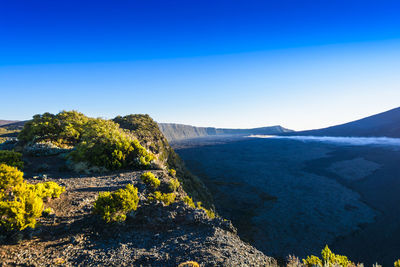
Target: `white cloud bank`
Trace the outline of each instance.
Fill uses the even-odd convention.
[[[284,139],[288,139],[300,141],[305,142],[321,142],[342,145],[365,146],[370,145],[389,146],[393,146],[400,147],[400,138],[376,137],[342,137],[320,136],[282,136],[260,135],[252,135],[248,137],[259,138]]]

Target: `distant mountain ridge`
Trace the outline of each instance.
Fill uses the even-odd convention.
[[[158,123],[160,129],[166,137],[168,141],[174,141],[178,140],[195,138],[211,136],[236,135],[249,135],[253,134],[264,135],[272,135],[290,132],[293,131],[280,126],[273,126],[256,128],[248,129],[231,129],[225,128],[203,127],[199,127],[188,125],[172,123]]]
[[[318,136],[338,136],[361,137],[387,137],[400,138],[400,107],[374,115],[358,120],[343,124],[320,129],[301,131],[298,132],[284,133],[284,135],[298,135],[305,136],[309,135]]]
[[[22,129],[24,125],[27,121],[18,121],[4,120],[0,120],[0,128],[4,128],[8,130],[20,130]]]
[[[14,123],[18,122],[19,121],[7,120],[0,120],[0,126],[1,126]]]

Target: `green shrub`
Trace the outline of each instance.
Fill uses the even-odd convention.
[[[193,261],[188,261],[181,263],[177,266],[180,267],[198,267],[200,266],[197,262]]]
[[[197,208],[205,211],[208,217],[211,219],[215,218],[216,215],[215,214],[211,209],[207,209],[203,207],[201,202],[197,202]]]
[[[169,169],[168,172],[172,177],[175,177],[176,175],[176,170],[172,169]]]
[[[49,207],[47,208],[45,208],[42,212],[42,216],[46,216],[45,217],[50,215],[54,213],[54,211]]]
[[[17,152],[6,150],[0,150],[0,163],[3,163],[9,165],[7,166],[12,166],[22,169],[24,164],[22,160],[22,154]]]
[[[20,184],[23,182],[23,172],[19,171],[16,167],[9,166],[5,164],[0,164],[0,192],[3,191],[7,191]]]
[[[153,155],[140,145],[138,141],[130,137],[114,122],[102,119],[91,119],[86,125],[81,137],[81,142],[77,144],[76,149],[69,154],[74,162],[87,162],[92,166],[104,167],[109,170],[114,170],[126,168],[145,168],[149,167],[150,163],[154,158]]]
[[[58,197],[62,192],[64,190],[55,183],[51,182],[34,185],[26,183],[23,179],[23,173],[15,167],[8,166],[4,164],[0,164],[0,229],[8,231],[15,230],[22,230],[28,227],[34,228],[36,224],[36,219],[41,216],[43,208],[43,196]],[[39,190],[37,188],[39,187],[44,189]],[[40,190],[41,194],[38,193]]]
[[[13,195],[11,199],[6,192],[0,192],[0,228],[7,231],[16,230],[22,230],[28,227],[34,228],[36,224],[36,219],[40,217],[42,213],[43,207],[43,201],[34,191],[30,190],[26,183],[24,182],[12,188],[12,193]]]
[[[175,192],[179,187],[180,185],[180,181],[179,183],[178,179],[174,178],[171,178],[168,183],[168,187],[171,192]]]
[[[32,120],[26,123],[25,124],[23,129],[18,136],[18,139],[26,143],[31,142],[49,141],[60,147],[65,147],[74,146],[79,141],[84,128],[89,119],[83,114],[76,111],[63,111],[55,115],[50,113],[45,113],[41,115],[35,115]]]
[[[133,185],[128,184],[125,189],[120,189],[114,192],[106,192],[100,193],[94,205],[94,213],[102,216],[102,217],[107,223],[112,222],[121,222],[126,220],[126,214],[137,209],[138,204],[139,200],[138,195],[138,190]]]
[[[400,259],[394,262],[394,267],[400,267]]]
[[[189,207],[196,208],[196,206],[194,202],[191,197],[187,196],[185,196],[183,200]]]
[[[183,200],[185,204],[187,204],[189,207],[204,210],[209,218],[212,219],[216,217],[215,213],[210,209],[207,209],[202,206],[202,202],[200,202],[194,203],[193,199],[191,197],[187,196],[185,196]]]
[[[142,174],[140,178],[146,185],[151,187],[151,188],[155,189],[159,187],[161,182],[160,181],[159,179],[155,177],[153,173],[149,172],[146,172]]]
[[[31,185],[35,188],[31,188],[37,193],[37,195],[43,199],[56,198],[60,197],[61,194],[65,191],[65,187],[63,187],[54,182],[50,181],[48,182],[42,183],[38,183],[34,185]]]
[[[312,255],[311,256],[307,256],[307,258],[302,260],[304,265],[309,267],[318,266],[323,266],[322,263],[321,259],[319,257]]]
[[[159,191],[157,191],[153,193],[155,194],[150,194],[148,198],[148,200],[153,201],[160,201],[164,203],[167,206],[175,202],[176,194],[174,193],[162,193]]]
[[[304,265],[309,267],[316,266],[339,266],[343,267],[354,266],[354,263],[348,260],[349,259],[345,256],[337,255],[332,252],[328,247],[329,246],[325,246],[321,253],[322,257],[322,260],[316,256],[312,255],[307,257],[307,258],[302,260]]]

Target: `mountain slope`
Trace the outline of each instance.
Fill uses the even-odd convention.
[[[172,141],[186,139],[210,136],[235,135],[265,134],[263,135],[278,134],[293,131],[280,126],[276,126],[264,127],[249,129],[228,129],[224,128],[202,127],[197,127],[189,125],[178,124],[172,123],[158,123],[160,129],[168,141]]]
[[[22,129],[24,125],[27,121],[16,121],[4,120],[0,120],[0,128],[2,128],[10,130],[20,130]]]
[[[371,116],[358,120],[351,122],[339,125],[321,129],[302,131],[285,134],[286,135],[303,135],[326,136],[343,136],[376,137],[389,137],[400,138],[400,107],[388,111]]]
[[[13,123],[17,122],[18,121],[6,120],[0,120],[0,126]]]

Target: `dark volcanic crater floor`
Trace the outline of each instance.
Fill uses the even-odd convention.
[[[182,157],[190,170],[202,178],[213,194],[217,208],[222,215],[231,219],[238,229],[240,235],[268,255],[281,257],[291,254],[303,257],[310,254],[319,254],[324,245],[328,244],[338,253],[347,255],[350,259],[371,265],[376,262],[386,265],[392,265],[395,259],[400,256],[400,204],[400,151],[388,147],[366,146],[341,146],[323,143],[273,139],[241,139],[224,142],[219,140],[214,144],[208,139],[206,145],[201,144],[201,140],[192,140],[183,144],[176,144],[178,154]]]

